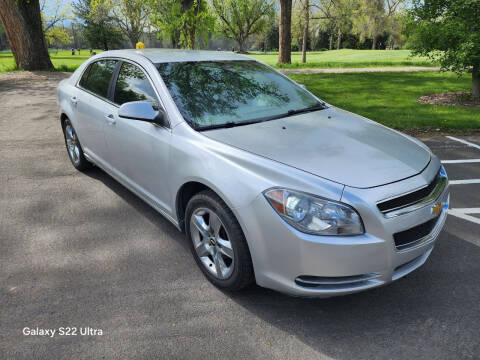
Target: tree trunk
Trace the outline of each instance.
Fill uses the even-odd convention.
[[[389,45],[390,50],[393,50],[394,48],[394,40],[392,35],[390,33],[389,37],[389,41],[388,39]]]
[[[190,27],[190,28],[186,30],[187,36],[188,34],[189,43],[187,47],[194,49],[195,43],[195,35],[196,33],[194,25],[190,23],[186,23],[188,24],[184,24],[184,27]],[[183,14],[188,11],[195,5],[195,1],[193,0],[182,0],[181,14],[182,13]],[[197,11],[199,7],[201,0],[197,0]]]
[[[338,31],[337,38],[337,50],[340,50],[341,45],[341,41],[342,35],[340,28]]]
[[[194,4],[195,1],[193,0],[182,0],[182,4],[181,11],[182,14],[189,10]]]
[[[476,64],[478,65],[474,65],[472,71],[472,93],[473,97],[480,98],[480,64]]]
[[[79,48],[79,46],[77,44],[77,38],[74,24],[73,21],[71,24],[71,28],[73,40],[73,47],[75,48]]]
[[[236,40],[238,45],[237,52],[240,53],[246,53],[245,49],[245,45],[246,41],[244,38],[240,37]]]
[[[303,31],[302,48],[302,63],[306,63],[307,40],[308,35],[309,21],[309,13],[310,9],[309,0],[305,0],[305,10],[304,8],[305,14]]]
[[[279,32],[279,52],[278,63],[282,64],[291,63],[291,28],[292,6],[292,0],[280,0]]]
[[[190,43],[191,49],[195,49],[195,45],[196,35],[195,37],[196,32],[194,28],[190,33]]]
[[[107,51],[109,50],[108,47],[107,37],[105,35],[103,31],[103,42],[104,50]]]
[[[334,37],[333,30],[332,30],[329,37],[329,50],[332,50],[333,48],[333,43]]]
[[[107,37],[105,33],[105,26],[103,22],[102,21],[99,25],[101,29],[101,33],[102,37],[101,37],[103,45],[103,49],[106,51],[108,51],[108,41]],[[90,44],[90,46],[94,49],[96,45],[97,44]]]
[[[0,0],[0,19],[2,23],[18,68],[21,70],[52,70],[53,68],[48,52],[43,32],[40,10],[39,0]]]
[[[372,48],[370,49],[375,50],[376,50],[377,36],[375,35],[374,34],[372,44]]]

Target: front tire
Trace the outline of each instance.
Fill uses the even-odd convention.
[[[233,213],[223,201],[212,191],[206,190],[192,197],[187,206],[186,213],[186,233],[190,243],[192,253],[198,265],[208,280],[218,287],[232,291],[242,290],[251,284],[254,280],[253,267],[250,254],[246,240],[242,230]]]
[[[80,171],[84,171],[92,167],[92,164],[86,160],[80,143],[77,135],[69,119],[67,117],[62,123],[62,127],[64,135],[65,143],[68,155],[73,165],[76,169]]]

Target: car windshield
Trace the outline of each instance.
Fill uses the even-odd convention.
[[[324,109],[324,105],[302,88],[270,68],[255,61],[242,61],[213,61],[161,63],[156,66],[177,106],[185,119],[196,129],[201,130],[242,125],[289,116],[302,112]]]

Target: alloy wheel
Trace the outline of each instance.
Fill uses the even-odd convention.
[[[204,267],[214,276],[219,279],[227,279],[232,274],[234,267],[234,251],[227,230],[217,214],[211,210],[206,208],[199,208],[193,212],[190,221],[190,231],[195,251]]]
[[[70,124],[67,124],[65,128],[65,136],[67,148],[70,158],[74,164],[77,164],[80,160],[80,149],[77,137],[75,133],[75,132]]]

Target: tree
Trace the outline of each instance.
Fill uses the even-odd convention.
[[[63,45],[70,44],[72,41],[72,39],[68,32],[61,28],[57,26],[53,27],[51,27],[45,34],[45,36],[49,45],[54,47],[57,48],[57,49]]]
[[[303,32],[302,41],[302,63],[306,63],[306,62],[307,40],[309,28],[310,14],[311,9],[310,8],[310,0],[304,0],[303,8],[304,16]]]
[[[204,35],[201,39],[204,45],[208,39],[207,35],[209,31],[213,30],[215,19],[211,12],[206,0],[163,0],[165,1],[152,0],[151,3],[152,10],[151,15],[151,22],[156,27],[171,40],[172,46],[175,48],[182,47],[195,49],[198,37]]]
[[[338,51],[341,47],[342,41],[342,36],[349,33],[351,31],[352,23],[352,18],[356,5],[355,0],[321,0],[317,3],[312,4],[318,11],[318,13],[310,19],[319,19],[323,21],[323,27],[329,28],[329,49],[332,50],[333,48],[334,37],[336,36],[336,47]]]
[[[70,25],[69,34],[71,34],[71,36],[74,49],[75,48],[81,49],[83,44],[82,43],[84,39],[82,28],[82,25],[73,21],[72,21]]]
[[[212,6],[214,11],[220,21],[219,24],[220,30],[225,36],[234,40],[237,42],[239,52],[245,52],[245,45],[248,39],[251,35],[260,33],[266,27],[268,18],[273,16],[274,8],[272,3],[267,0],[212,0]]]
[[[299,0],[294,2],[292,12],[292,49],[297,48],[302,51],[302,63],[306,63],[306,53],[308,45],[309,33],[309,28],[311,16],[311,6],[312,0]]]
[[[147,26],[150,14],[150,10],[145,1],[141,0],[92,0],[91,4],[93,16],[108,16],[113,20],[123,33],[129,40],[133,48],[135,48],[137,42],[139,42],[140,38]]]
[[[405,20],[404,5],[407,0],[385,0],[385,32],[388,33],[388,46],[393,49],[395,42],[399,42],[402,37],[401,33],[405,31]]]
[[[353,25],[354,31],[360,38],[362,42],[367,38],[372,39],[372,50],[376,49],[377,40],[379,35],[385,30],[387,20],[385,11],[384,2],[383,0],[358,0],[358,8],[353,19]]]
[[[275,12],[273,12],[272,16],[268,16],[266,19],[266,24],[261,34],[262,35],[257,36],[257,40],[254,46],[258,49],[265,51],[277,50],[279,41],[278,34],[278,19]]]
[[[0,21],[0,50],[2,50],[7,47],[8,43],[5,31]]]
[[[292,0],[280,0],[279,32],[279,51],[278,64],[287,64],[291,63],[291,30],[292,8]]]
[[[22,70],[52,70],[53,66],[50,59],[45,42],[40,11],[39,0],[0,0],[0,18],[6,33],[17,67]]]
[[[405,12],[394,13],[388,20],[387,27],[388,38],[387,42],[390,49],[394,49],[395,45],[399,45],[405,42],[406,36],[405,37],[406,30],[407,18]]]
[[[308,40],[313,34],[309,34],[310,30],[311,20],[327,20],[328,18],[325,14],[318,11],[320,9],[326,10],[329,8],[323,8],[321,2],[322,1],[308,0],[299,0],[297,4],[298,4],[298,21],[294,21],[299,25],[301,30],[302,54],[302,63],[306,63],[306,55],[308,44]],[[333,0],[328,0],[329,5],[334,5]],[[318,26],[316,31],[319,30]]]
[[[104,5],[98,5],[95,13],[92,12],[92,0],[77,0],[73,5],[73,12],[83,24],[83,35],[91,48],[100,48],[107,50],[119,46],[123,43],[123,36],[121,32],[115,24],[107,8],[99,8]]]
[[[70,4],[61,0],[48,1],[46,0],[41,0],[40,4],[40,8],[42,16],[44,23],[44,32],[46,33],[53,27],[60,23],[62,23],[70,17],[71,13],[71,9]]]
[[[455,71],[459,74],[469,71],[472,75],[472,94],[475,98],[480,96],[480,0],[429,0],[423,1],[415,0],[410,11],[410,30],[412,34],[412,45],[414,54],[427,56],[432,59],[440,62],[442,69]]]
[[[337,9],[338,5],[334,0],[320,0],[319,3],[314,5],[319,11],[321,15],[318,19],[323,19],[323,22],[321,28],[328,29],[329,37],[329,50],[333,49],[334,36],[337,31],[336,30],[338,19]]]

